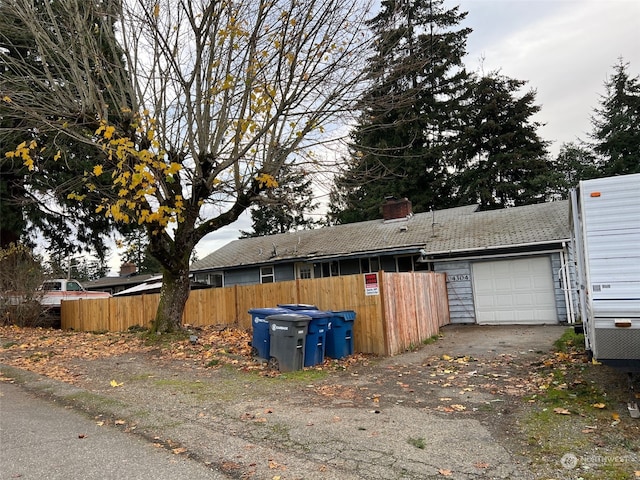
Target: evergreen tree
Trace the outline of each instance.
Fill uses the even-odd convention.
[[[450,148],[459,126],[459,114],[466,90],[468,76],[462,64],[470,28],[457,28],[466,15],[457,8],[445,9],[444,0],[384,0],[379,14],[368,23],[376,39],[374,55],[368,59],[369,87],[361,100],[359,121],[351,135],[350,157],[345,168],[337,177],[330,198],[330,222],[345,223],[378,218],[380,207],[387,196],[406,197],[410,199],[416,212],[452,205],[449,166]]]
[[[312,185],[312,180],[303,170],[297,169],[292,164],[287,164],[282,170],[277,180],[278,186],[264,193],[259,203],[251,211],[252,224],[253,232],[241,231],[241,238],[261,236],[312,228],[317,223],[310,219],[307,215],[317,208],[313,198]]]
[[[599,157],[601,173],[605,176],[640,173],[640,76],[631,77],[628,71],[629,64],[620,60],[618,64],[614,66],[614,73],[605,83],[606,94],[601,98],[599,107],[592,118],[593,131],[591,137],[594,142],[593,149]]]
[[[92,281],[105,276],[109,271],[109,267],[107,263],[107,258],[90,259],[85,256],[79,257],[67,256],[55,252],[46,260],[46,273],[48,277],[75,279],[84,282]]]
[[[518,98],[517,93],[526,82],[493,73],[478,79],[473,84],[471,98],[465,113],[466,124],[461,135],[456,155],[458,161],[459,201],[463,204],[478,203],[485,209],[508,207],[540,202],[548,199],[558,179],[547,156],[547,143],[541,140],[535,131],[541,124],[530,119],[541,108],[535,105],[535,90],[529,90]]]
[[[601,177],[595,155],[587,146],[574,143],[567,143],[562,145],[559,153],[554,163],[554,170],[558,175],[557,189],[554,195],[558,198],[564,199],[568,198],[570,189],[576,187],[579,181]]]
[[[0,90],[3,94],[0,103],[0,241],[2,245],[17,239],[28,242],[38,236],[48,242],[51,251],[63,256],[90,250],[102,259],[106,251],[104,240],[113,223],[101,213],[97,213],[99,177],[90,188],[82,188],[82,179],[96,165],[104,162],[104,155],[90,143],[99,120],[88,112],[95,106],[83,104],[78,93],[75,97],[77,108],[60,108],[59,112],[74,110],[74,115],[62,118],[58,115],[40,114],[43,99],[56,99],[62,103],[66,97],[59,92],[83,91],[84,85],[69,68],[62,51],[49,62],[44,62],[37,45],[60,40],[60,36],[81,55],[83,45],[79,45],[75,35],[80,31],[92,31],[92,40],[104,53],[103,59],[85,58],[84,81],[99,79],[97,83],[107,100],[116,82],[111,82],[110,73],[115,65],[121,64],[122,52],[113,48],[110,40],[114,35],[114,18],[110,11],[117,2],[96,0],[77,3],[77,10],[69,10],[67,4],[58,0],[49,2],[33,0],[30,22],[22,17],[6,2],[0,3]],[[27,145],[32,141],[40,146],[32,164],[25,165],[24,159],[5,155],[23,142]],[[29,27],[31,21],[36,22],[47,17],[52,11],[58,21],[47,30],[51,38],[44,38]],[[114,123],[126,123],[129,114],[114,112]],[[66,131],[53,130],[50,125],[55,122],[65,122]],[[24,109],[34,114],[26,117]]]
[[[125,249],[121,257],[121,261],[133,263],[137,268],[136,273],[141,274],[161,273],[162,269],[162,265],[151,253],[149,247],[149,241],[144,230],[136,226],[131,226],[130,230],[123,234],[123,240],[119,243]]]

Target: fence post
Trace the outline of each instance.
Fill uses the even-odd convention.
[[[386,313],[387,307],[386,291],[384,287],[385,283],[384,278],[384,270],[378,270],[378,287],[380,290],[380,307],[382,326],[383,340],[382,338],[384,355],[388,356],[391,349],[388,332],[388,322]]]

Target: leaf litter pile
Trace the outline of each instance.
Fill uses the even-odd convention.
[[[155,335],[145,332],[96,333],[66,331],[54,329],[0,326],[0,362],[72,384],[84,373],[73,364],[75,359],[89,360],[119,356],[145,354],[158,361],[172,362],[195,368],[216,368],[227,365],[246,371],[255,371],[265,376],[275,376],[280,373],[268,368],[266,363],[255,360],[251,354],[251,334],[238,328],[215,326],[193,327],[187,329],[195,338],[185,332],[163,335]],[[319,369],[343,370],[350,364],[366,361],[367,356],[356,354],[342,360],[326,360],[324,364],[313,367]]]

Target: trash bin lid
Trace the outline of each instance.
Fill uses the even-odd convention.
[[[292,323],[303,322],[307,323],[312,319],[307,315],[291,312],[288,313],[281,313],[267,316],[267,320],[270,322],[288,322]]]
[[[286,308],[286,309],[295,311],[300,310],[318,310],[318,307],[314,305],[308,304],[278,304],[277,306],[282,308]]]
[[[249,314],[266,315],[271,315],[283,313],[287,313],[290,311],[289,310],[282,308],[270,307],[266,307],[268,308],[253,308],[249,310],[248,311]]]
[[[356,316],[356,315],[355,311],[351,310],[346,310],[342,311],[333,311],[331,312],[332,316],[337,317],[339,317],[346,321],[355,320]]]
[[[294,313],[301,314],[311,317],[312,319],[321,318],[328,318],[333,316],[332,312],[312,309],[314,310],[298,310]]]

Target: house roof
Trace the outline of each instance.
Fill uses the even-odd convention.
[[[568,200],[488,211],[478,211],[477,205],[473,205],[417,214],[405,219],[388,221],[376,220],[273,235],[235,240],[215,251],[191,266],[192,271],[208,270],[279,262],[289,260],[316,260],[339,257],[389,253],[413,253],[423,250],[432,255],[560,242],[569,239],[568,220]]]
[[[89,290],[102,288],[115,287],[119,287],[121,286],[126,288],[143,283],[147,281],[158,274],[139,274],[125,276],[111,277],[103,277],[89,282],[83,283],[84,287]]]

